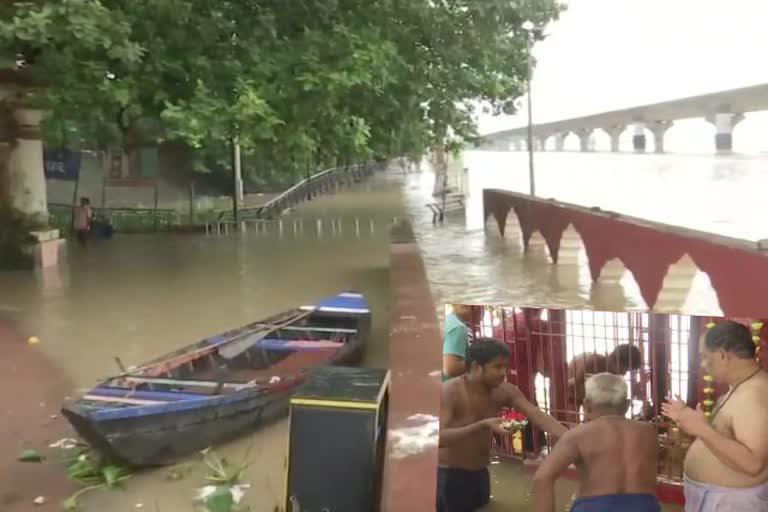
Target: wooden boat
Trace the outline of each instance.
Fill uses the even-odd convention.
[[[105,380],[72,403],[64,406],[62,412],[80,436],[109,460],[136,467],[172,464],[181,457],[252,431],[263,422],[286,414],[290,398],[295,390],[309,375],[313,368],[328,365],[345,365],[357,363],[369,336],[371,315],[366,299],[358,293],[343,293],[311,305],[298,308],[201,341]]]

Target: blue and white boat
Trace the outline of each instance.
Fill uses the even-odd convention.
[[[311,305],[303,306],[201,341],[105,380],[78,399],[62,408],[62,412],[82,438],[109,460],[136,467],[172,464],[182,457],[252,431],[264,422],[287,414],[290,397],[316,367],[330,365],[349,365],[358,363],[370,334],[371,314],[366,298],[358,293],[346,292]]]

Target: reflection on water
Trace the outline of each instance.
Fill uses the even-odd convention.
[[[768,238],[768,228],[763,220],[768,213],[768,207],[761,193],[768,185],[768,156],[646,155],[600,153],[544,153],[535,154],[535,175],[537,196],[589,206],[596,206],[628,215],[749,240]],[[498,188],[528,193],[529,187],[527,154],[523,152],[466,152],[463,164],[471,170],[470,192],[474,201],[482,201],[482,188]],[[481,210],[474,210],[468,222],[471,227],[482,227]]]
[[[468,215],[450,214],[444,225],[433,226],[426,206],[434,180],[430,172],[380,175],[364,185],[304,204],[285,219],[283,234],[271,227],[266,232],[227,237],[135,235],[93,244],[84,249],[72,244],[65,264],[36,274],[0,273],[0,312],[21,322],[26,333],[41,338],[41,347],[83,388],[116,371],[115,355],[130,366],[206,336],[344,289],[357,289],[368,296],[374,313],[373,338],[366,356],[367,365],[387,366],[388,282],[388,225],[394,217],[413,217],[439,315],[444,301],[544,305],[568,308],[646,309],[630,275],[592,286],[582,258],[552,266],[540,241],[524,256],[513,229],[506,238],[483,232],[480,189],[490,186],[527,190],[527,172],[523,156],[473,154],[464,159],[470,170]],[[701,158],[609,156],[569,154],[537,156],[538,188],[543,195],[669,222],[701,228],[718,225],[759,238],[765,207],[755,201],[763,179],[756,170],[766,161]],[[279,421],[254,435],[221,448],[220,453],[237,461],[249,443],[258,459],[245,476],[253,484],[244,501],[255,510],[271,510],[283,493],[287,422]],[[204,483],[199,467],[179,482],[165,481],[166,470],[146,472],[131,479],[123,493],[95,493],[84,498],[88,510],[135,511],[137,503],[149,510],[188,510],[193,488]],[[529,484],[511,464],[494,464],[495,494],[501,511],[521,504]],[[700,278],[686,307],[714,314],[711,292]],[[428,421],[416,421],[410,436],[425,444],[434,440],[434,426]],[[304,233],[287,228],[294,217],[306,220]],[[672,203],[681,205],[678,210],[666,210]],[[375,229],[365,231],[372,218]],[[316,221],[323,218],[319,235]]]
[[[351,190],[318,198],[293,212],[316,227],[316,219],[340,219],[343,229],[332,231],[328,223],[321,237],[314,231],[282,238],[275,232],[224,237],[207,237],[203,235],[142,235],[120,236],[82,248],[70,243],[65,264],[31,276],[27,273],[0,273],[1,309],[21,324],[25,333],[41,338],[41,346],[80,388],[92,386],[96,380],[119,371],[113,357],[119,356],[127,367],[199,339],[346,289],[356,289],[368,297],[373,313],[372,338],[364,360],[368,366],[388,367],[389,262],[388,230],[393,218],[402,215],[401,184],[380,176]],[[222,454],[238,462],[250,443],[256,460],[245,475],[252,485],[243,502],[258,511],[271,511],[283,495],[287,421],[280,421],[247,438],[216,449]],[[127,491],[85,494],[85,510],[135,511],[138,503],[146,510],[178,511],[191,509],[193,489],[204,485],[202,470],[197,467],[180,482],[166,481],[167,470],[143,472],[127,482]],[[363,236],[348,228],[356,218],[365,220],[368,229]]]
[[[414,220],[436,303],[448,301],[489,304],[521,304],[609,310],[647,310],[632,274],[618,267],[617,275],[592,283],[579,235],[571,228],[565,234],[560,264],[551,265],[543,239],[535,233],[529,252],[523,255],[522,241],[513,215],[508,218],[508,231],[502,239],[492,219],[486,232],[482,212],[482,188],[502,188],[523,192],[528,190],[527,162],[524,153],[469,152],[464,155],[464,166],[469,169],[466,188],[469,193],[466,212],[449,214],[444,224],[435,226],[424,204],[431,194],[434,177],[431,172],[409,175],[405,186],[407,203]],[[683,156],[541,153],[536,155],[538,195],[606,209],[663,222],[729,235],[756,239],[768,236],[768,229],[762,221],[768,211],[768,205],[758,200],[759,186],[768,185],[768,158]],[[688,313],[717,315],[722,313],[706,274],[696,273],[692,279],[688,296],[680,296],[674,309]]]

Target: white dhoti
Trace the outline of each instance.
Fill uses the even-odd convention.
[[[684,482],[685,504],[685,512],[768,512],[768,482],[758,486],[749,488],[740,488],[724,487],[698,482],[685,477]]]

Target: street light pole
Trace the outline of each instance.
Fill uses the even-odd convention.
[[[529,162],[529,171],[530,195],[535,198],[535,183],[534,166],[533,143],[533,129],[532,106],[531,81],[532,70],[531,45],[531,41],[533,34],[533,30],[526,30],[526,36],[527,74],[526,78],[527,88],[528,126],[527,131],[527,139]]]
[[[243,205],[243,186],[241,166],[241,156],[239,140],[238,136],[234,136],[232,140],[233,183],[234,187],[233,194],[233,219],[236,225],[236,229],[240,229],[240,210]]]

